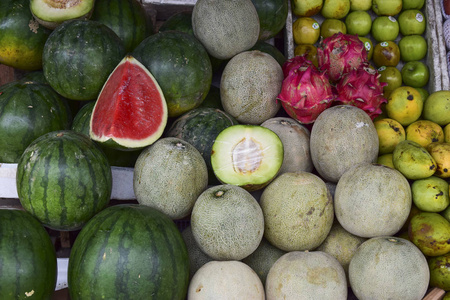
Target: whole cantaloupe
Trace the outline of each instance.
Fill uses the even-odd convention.
[[[411,209],[412,201],[412,196],[409,183],[405,177],[397,170],[381,165],[366,163],[354,167],[345,172],[341,177],[336,187],[334,198],[335,215],[340,224],[349,232],[355,235],[368,238],[377,236],[388,235],[393,235],[399,231],[408,218]]]
[[[268,119],[274,117],[280,109],[280,102],[276,100],[281,88],[284,77],[282,69],[278,62],[269,54],[256,50],[242,52],[236,55],[226,65],[221,76],[220,87],[220,96],[222,105],[225,111],[232,116],[238,121],[243,124],[259,125]]]
[[[207,188],[208,182],[208,172],[206,164],[200,152],[193,146],[187,142],[178,138],[170,137],[160,139],[141,152],[135,164],[134,170],[133,185],[134,192],[139,203],[145,205],[158,209],[173,219],[180,219],[189,215],[198,196]]]
[[[420,250],[412,243],[405,239],[394,237],[384,236],[370,239],[361,244],[351,260],[349,267],[349,277],[350,285],[357,298],[361,300],[368,299],[375,299],[379,300],[388,299],[417,300],[422,299],[426,292],[428,287],[430,276],[427,260]]]
[[[202,251],[215,260],[241,260],[254,252],[259,245],[263,236],[264,228],[264,218],[261,208],[255,198],[246,190],[238,186],[225,184],[213,186],[204,191],[198,198],[194,205],[191,216],[191,227],[192,233],[199,246]]]
[[[378,134],[372,121],[366,112],[359,108],[349,105],[338,105],[329,108],[322,112],[316,120],[311,131],[310,143],[311,157],[316,170],[324,179],[333,182],[337,182],[344,172],[353,166],[363,163],[376,162],[378,156],[379,146]]]
[[[275,246],[285,251],[311,250],[318,246],[324,241],[330,230],[333,223],[334,213],[331,195],[324,181],[319,177],[311,173],[305,172],[298,172],[296,173],[285,173],[279,176],[265,188],[260,198],[260,203],[264,216],[265,227],[264,236],[267,240]]]
[[[265,296],[264,287],[255,271],[243,262],[231,260],[232,261],[211,261],[202,266],[195,274],[190,282],[188,290],[187,299],[192,300],[209,300],[211,299],[218,300],[241,299],[264,300]]]
[[[276,117],[266,120],[260,125],[269,129],[276,133],[282,141],[284,150],[284,156],[283,163],[279,171],[279,174],[290,172],[295,172],[300,171],[311,172],[313,168],[310,151],[310,130],[301,124],[296,120],[286,117]]]
[[[195,36],[204,46],[211,56],[220,59],[228,59],[241,52],[252,48],[258,40],[260,28],[259,17],[256,9],[251,0],[198,0],[194,6],[192,13],[192,22],[193,32]]]
[[[214,260],[203,252],[198,245],[192,233],[191,227],[189,224],[182,232],[182,237],[186,245],[188,253],[189,259],[189,263],[190,277],[191,279],[198,269],[208,262]]]
[[[289,300],[322,300],[326,299],[343,300],[347,300],[347,282],[344,270],[340,264],[333,256],[321,251],[292,251],[281,256],[273,265],[269,271],[266,280],[266,300],[276,300],[280,299]]]

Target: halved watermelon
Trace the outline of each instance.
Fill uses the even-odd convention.
[[[92,113],[90,124],[90,136],[93,140],[103,144],[112,148],[133,150],[143,148],[151,144],[161,137],[167,123],[168,113],[167,104],[162,91],[159,85],[149,70],[132,56],[128,54],[112,72],[103,87],[99,95]]]

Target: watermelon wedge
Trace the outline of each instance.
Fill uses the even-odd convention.
[[[110,74],[99,95],[93,110],[90,122],[90,135],[91,139],[112,148],[124,150],[136,150],[150,145],[160,138],[166,126],[168,117],[167,104],[162,91],[159,85],[149,70],[131,55],[127,55]]]

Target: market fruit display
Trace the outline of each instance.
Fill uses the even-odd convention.
[[[144,8],[138,0],[96,0],[90,19],[104,24],[113,30],[123,42],[126,52],[131,52],[143,39],[152,34],[154,30],[153,25]]]
[[[189,267],[187,249],[180,232],[174,223],[169,217],[155,209],[137,204],[123,204],[109,207],[94,217],[80,232],[71,250],[68,269],[68,281],[71,299],[104,298],[126,299],[137,298],[143,299],[151,295],[156,299],[185,299],[189,277]]]
[[[134,167],[133,188],[138,203],[152,207],[161,211],[173,219],[180,219],[188,216],[191,212],[195,202],[201,193],[207,188],[208,180],[208,172],[206,164],[200,152],[192,145],[178,138],[172,137],[167,137],[160,139],[152,145],[143,150],[138,157]]]
[[[250,255],[259,245],[263,236],[264,230],[264,219],[262,210],[255,198],[246,190],[238,186],[226,184],[227,185],[216,185],[205,190],[197,199],[194,205],[191,216],[191,227],[193,235],[201,250],[211,257],[216,260],[240,260]]]
[[[161,137],[166,126],[168,115],[167,104],[163,93],[158,83],[146,67],[130,55],[127,55],[116,67],[111,73],[100,92],[94,106],[91,117],[89,134],[92,140],[96,141],[112,148],[131,150],[141,149],[152,144]]]
[[[245,125],[240,124],[227,127],[218,134],[212,146],[211,153],[211,164],[214,174],[221,183],[236,185],[250,191],[260,190],[269,184],[278,174],[283,162],[284,154],[284,147],[282,142],[275,132],[265,127],[257,125]]]
[[[40,222],[27,212],[19,209],[0,209],[0,254],[1,258],[0,291],[0,297],[3,299],[51,299],[56,286],[57,274],[57,262],[55,249],[49,235]]]
[[[40,83],[36,81],[30,81],[26,79],[17,80],[6,85],[0,87],[0,163],[17,163],[20,157],[26,148],[33,140],[46,133],[58,130],[69,129],[72,117],[67,101],[64,99],[48,85]]]
[[[110,165],[102,151],[85,135],[69,130],[53,131],[43,135],[33,141],[25,150],[18,162],[16,181],[17,191],[21,204],[25,210],[29,212],[47,227],[58,230],[78,230],[91,218],[106,207],[110,200],[112,185],[112,177]]]
[[[229,59],[239,53],[250,49],[257,42],[260,32],[260,24],[257,10],[251,0],[234,0],[224,1],[200,0],[195,3],[192,14],[192,23],[194,35],[204,46],[210,55],[219,59]]]
[[[329,299],[346,300],[348,295],[347,284],[344,269],[334,257],[322,251],[292,251],[283,255],[274,263],[267,276],[266,283],[266,299],[270,300],[279,299]]]
[[[35,71],[42,68],[42,56],[44,45],[51,31],[41,25],[33,18],[29,5],[29,0],[6,0],[1,2],[0,7],[0,26],[2,29],[2,34],[0,37],[0,63],[18,69]]]
[[[265,295],[264,286],[254,270],[244,263],[239,261],[232,261],[212,261],[207,263],[196,272],[189,285],[187,297],[193,300],[205,300],[214,298],[220,300],[235,299],[239,298],[248,299],[262,300],[266,299]]]
[[[49,83],[51,87],[64,97],[74,100],[95,100],[109,75],[125,55],[125,50],[119,37],[109,28],[105,25],[95,21],[78,19],[66,22],[57,27],[50,35],[45,44],[42,57],[43,71],[46,79]]]
[[[371,297],[375,299],[422,299],[427,290],[430,276],[427,260],[423,253],[412,243],[405,239],[394,237],[385,236],[370,238],[361,245],[351,259],[349,267],[349,279],[351,287],[358,299],[367,299]],[[370,285],[366,283],[370,281]]]
[[[92,13],[94,6],[95,1],[91,0],[84,0],[66,3],[65,2],[50,0],[30,0],[30,9],[35,19],[41,24],[45,27],[53,30],[64,21],[75,19],[89,19]]]
[[[203,45],[194,37],[190,34],[178,31],[165,31],[151,35],[143,40],[133,51],[131,55],[144,65],[154,77],[161,88],[167,103],[169,117],[176,117],[200,105],[205,98],[210,88],[212,80],[212,68],[210,59]]]

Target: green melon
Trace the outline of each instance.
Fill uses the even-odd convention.
[[[72,117],[70,110],[66,101],[48,85],[26,79],[22,79],[10,83],[0,87],[0,162],[9,163],[17,163],[20,157],[28,145],[34,140],[44,134],[53,131],[58,130],[69,129]]]
[[[289,0],[251,0],[256,9],[259,17],[260,27],[259,40],[267,40],[277,35],[285,26],[289,8],[288,3]]]
[[[192,278],[198,269],[208,262],[214,260],[203,252],[198,245],[192,233],[191,227],[189,224],[182,232],[182,236],[184,241],[185,241],[188,253],[189,259],[190,278]]]
[[[69,130],[50,132],[33,141],[25,150],[18,163],[16,178],[17,191],[21,205],[47,227],[58,230],[78,230],[92,217],[107,206],[111,197],[112,181],[111,168],[103,152],[85,135]]]
[[[49,235],[42,225],[30,214],[26,211],[14,209],[0,209],[0,299],[22,299],[51,300],[54,292],[57,278],[57,262],[55,249]]]
[[[206,96],[210,88],[212,80],[212,66],[208,55],[205,49],[199,41],[190,34],[179,31],[164,31],[152,35],[143,40],[133,51],[132,55],[144,65],[153,75],[163,91],[167,104],[169,117],[176,117],[200,105]]]
[[[170,218],[155,209],[145,206],[134,204],[123,204],[109,207],[92,218],[79,233],[71,250],[68,269],[68,283],[71,300],[98,299],[115,299],[122,300],[137,299],[180,300],[185,299],[189,277],[189,264],[186,246],[178,229]]]
[[[123,58],[125,54],[124,47],[119,37],[109,28],[105,25],[96,21],[84,20],[72,20],[58,26],[49,37],[45,45],[42,58],[43,60],[43,70],[45,77],[51,86],[60,94],[68,99],[77,100],[92,100],[96,99],[106,80],[113,70]]]

